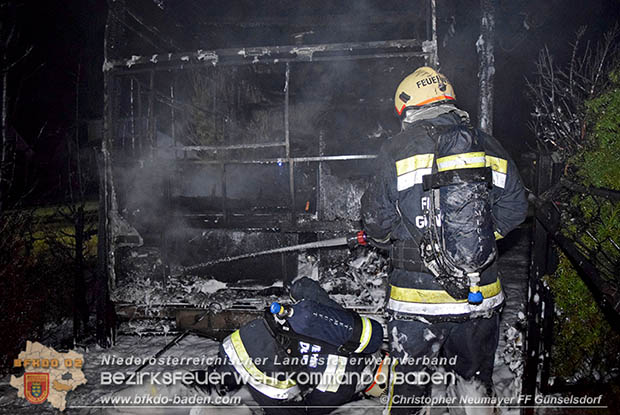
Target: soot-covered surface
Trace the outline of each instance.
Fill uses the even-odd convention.
[[[525,227],[516,230],[500,243],[500,269],[507,302],[501,318],[500,342],[496,355],[494,378],[496,394],[501,397],[511,397],[519,395],[523,365],[522,357],[524,312],[526,303],[530,245],[530,229]],[[100,385],[101,372],[113,370],[132,371],[136,366],[113,366],[102,364],[104,356],[135,357],[151,357],[172,339],[172,334],[156,336],[121,335],[114,346],[106,350],[94,346],[79,350],[85,357],[84,371],[89,383],[68,394],[66,414],[115,414],[156,413],[156,409],[102,408],[101,397],[122,396],[135,392],[149,392],[145,386],[135,386],[129,390],[125,387]],[[384,298],[387,269],[386,257],[373,250],[357,249],[341,264],[328,269],[320,275],[316,256],[300,254],[298,274],[318,279],[336,301],[348,307],[355,307],[367,313],[380,313]],[[249,307],[261,307],[276,299],[284,299],[282,285],[274,284],[271,290],[240,283],[235,290],[225,283],[210,279],[190,281],[184,278],[172,279],[167,291],[151,280],[136,280],[128,286],[133,288],[124,293],[124,299],[134,301],[154,313],[160,311],[156,304],[164,302],[183,301],[196,305],[218,301],[224,304],[242,303]],[[47,414],[56,412],[47,404],[34,406],[16,397],[16,391],[8,385],[8,377],[0,380],[0,412],[15,414]],[[168,351],[163,357],[207,357],[216,355],[218,342],[194,335],[190,335]],[[244,402],[241,407],[234,408],[194,407],[180,408],[174,413],[195,414],[233,413],[238,414],[260,414],[260,409],[254,408],[248,392],[244,388],[238,393]],[[366,414],[381,414],[382,404],[376,399],[365,399],[342,406],[332,413],[341,415]],[[149,367],[148,370],[176,370],[197,368],[191,365],[173,367]],[[159,320],[161,332],[174,329],[172,321]],[[503,407],[501,414],[517,414],[519,409]],[[185,394],[194,392],[177,387],[166,391]],[[432,414],[444,414],[446,409],[434,408]],[[134,325],[135,333],[148,326],[145,322],[144,326]],[[439,395],[446,391],[435,389],[432,394]]]

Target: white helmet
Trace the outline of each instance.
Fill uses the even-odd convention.
[[[420,67],[411,74],[406,77],[397,87],[394,100],[396,113],[400,116],[403,116],[406,109],[417,108],[426,105],[455,100],[455,94],[452,86],[446,77],[429,67]]]
[[[377,397],[381,396],[386,392],[388,388],[389,378],[389,374],[390,358],[388,353],[382,350],[383,358],[375,370],[375,374],[372,382],[364,391],[365,394],[370,396]]]

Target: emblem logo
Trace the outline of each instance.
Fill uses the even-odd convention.
[[[31,403],[36,404],[41,404],[47,399],[49,392],[49,373],[25,373],[23,378],[25,398]]]

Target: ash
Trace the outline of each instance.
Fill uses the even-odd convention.
[[[287,301],[282,283],[263,286],[250,281],[227,284],[212,278],[198,278],[194,276],[171,277],[163,284],[156,251],[144,255],[143,251],[136,256],[147,271],[128,273],[124,276],[123,289],[115,292],[117,302],[131,302],[146,315],[151,317],[151,326],[160,327],[159,336],[145,335],[147,324],[140,328],[137,324],[138,318],[133,318],[135,330],[132,334],[118,335],[116,345],[106,350],[96,346],[75,348],[85,356],[84,372],[89,382],[67,395],[67,414],[137,414],[172,413],[170,409],[101,407],[101,397],[124,396],[135,393],[151,393],[150,386],[101,385],[101,372],[114,370],[133,371],[137,366],[110,367],[102,364],[103,356],[110,355],[126,358],[131,356],[145,358],[153,356],[173,338],[174,322],[156,316],[164,311],[167,305],[177,303],[206,307],[216,303],[224,307],[241,305],[251,308],[261,308],[277,298]],[[350,252],[341,263],[322,269],[316,256],[300,253],[297,274],[318,280],[336,301],[345,306],[376,317],[381,317],[385,295],[388,263],[384,254],[372,248],[360,247]],[[528,238],[518,237],[518,242],[499,258],[503,284],[508,300],[501,318],[502,326],[495,364],[494,379],[496,395],[502,397],[518,396],[521,386],[524,310],[526,290]],[[49,404],[33,405],[18,397],[15,389],[8,385],[9,377],[0,379],[0,413],[15,414],[50,414],[57,413]],[[161,357],[212,358],[217,355],[219,342],[195,335],[188,335]],[[237,407],[189,407],[175,408],[173,413],[199,415],[220,414],[251,415],[263,413],[252,400],[245,387],[233,395],[240,396],[243,403]],[[331,413],[341,415],[373,415],[382,413],[383,405],[378,399],[365,398],[342,406]],[[195,366],[155,366],[143,369],[149,371],[165,371],[201,369]],[[165,393],[194,394],[193,390],[176,386]],[[498,410],[503,414],[518,414],[518,408],[502,407]],[[432,396],[441,396],[447,392],[433,387]],[[431,414],[445,414],[444,408],[433,408]],[[168,332],[162,329],[168,325]]]

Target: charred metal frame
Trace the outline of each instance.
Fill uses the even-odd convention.
[[[343,43],[239,48],[212,50],[200,50],[182,53],[155,54],[151,56],[139,56],[135,55],[129,59],[114,59],[106,60],[103,67],[104,72],[112,71],[119,74],[141,73],[153,71],[162,71],[186,69],[211,65],[225,65],[272,64],[298,62],[315,62],[341,60],[374,59],[385,58],[403,58],[416,56],[426,58],[429,65],[436,63],[436,39],[423,41],[412,39]]]
[[[366,160],[376,156],[362,154],[308,157],[292,157],[290,147],[289,100],[290,62],[311,62],[390,58],[423,57],[429,66],[436,62],[436,35],[431,41],[403,40],[296,46],[282,46],[217,50],[159,55],[154,55],[150,58],[134,56],[130,59],[118,60],[106,60],[104,67],[107,76],[113,79],[118,75],[149,73],[149,87],[147,109],[147,133],[151,153],[155,146],[155,126],[153,111],[155,97],[153,85],[155,72],[177,70],[216,65],[280,64],[284,62],[286,66],[285,78],[284,117],[284,141],[280,142],[229,145],[225,146],[176,146],[176,134],[172,134],[175,145],[174,150],[185,153],[189,151],[249,149],[277,147],[285,147],[285,157],[277,158],[246,160],[184,160],[188,163],[221,165],[222,190],[226,188],[224,173],[228,164],[287,164],[289,171],[289,189],[291,204],[291,223],[296,219],[293,211],[295,199],[295,178],[294,169],[295,163],[321,163],[327,161]],[[174,105],[174,85],[171,85],[170,101]],[[225,219],[228,215],[224,201],[223,211]],[[113,96],[114,91],[108,88],[107,96]],[[170,106],[174,119],[175,105]],[[140,109],[143,104],[137,101],[137,105]],[[106,113],[107,118],[111,120],[111,114]],[[135,81],[138,90],[141,84]],[[227,199],[224,191],[222,198]],[[132,129],[135,122],[132,118]],[[138,91],[137,96],[142,96]]]
[[[292,232],[309,231],[296,226],[295,209],[295,163],[318,163],[317,201],[321,193],[320,182],[323,162],[332,161],[361,160],[373,159],[375,155],[359,154],[324,156],[324,137],[319,137],[319,157],[292,157],[289,124],[289,97],[290,63],[421,57],[428,66],[437,66],[436,0],[426,0],[426,34],[428,40],[422,41],[413,39],[307,45],[254,47],[236,49],[198,50],[189,52],[160,53],[147,56],[133,56],[129,58],[114,56],[116,43],[128,25],[120,19],[125,10],[125,3],[121,0],[109,3],[110,10],[105,34],[104,91],[104,134],[100,167],[101,172],[99,246],[100,261],[99,278],[101,303],[97,308],[99,342],[103,347],[110,344],[110,323],[106,310],[107,291],[115,286],[115,250],[114,217],[117,213],[115,189],[113,179],[111,155],[115,121],[114,117],[120,76],[148,74],[148,101],[146,105],[146,135],[148,144],[148,157],[153,158],[156,146],[155,100],[162,98],[155,96],[155,73],[161,71],[174,72],[179,70],[224,65],[285,64],[284,131],[284,141],[258,144],[243,144],[224,146],[179,146],[174,124],[177,108],[175,98],[175,77],[171,83],[168,97],[172,127],[171,132],[175,157],[179,151],[183,158],[180,162],[220,165],[222,193],[222,212],[225,225],[229,225],[230,214],[226,202],[226,167],[232,164],[287,164],[289,172],[290,224],[281,224],[281,231]],[[270,147],[285,147],[285,157],[248,160],[191,160],[186,157],[189,151],[251,149]],[[131,137],[135,145],[134,88],[137,89],[135,105],[143,118],[142,85],[131,77]],[[336,230],[333,223],[316,223],[313,231]],[[163,192],[167,203],[171,203],[170,183],[168,179]],[[166,252],[167,232],[165,226],[161,238],[163,248]],[[165,251],[162,255],[167,270],[169,265]],[[352,224],[339,224],[344,228],[352,228]],[[144,145],[143,140],[139,140],[139,145]],[[147,153],[139,149],[144,157]],[[320,219],[319,202],[317,212]]]
[[[537,208],[532,231],[532,243],[530,269],[528,281],[528,302],[526,307],[527,319],[527,324],[524,348],[524,369],[521,393],[534,396],[538,390],[545,392],[545,387],[548,383],[550,364],[551,343],[553,328],[553,320],[554,308],[553,299],[550,291],[543,281],[543,276],[549,273],[552,244],[551,236],[546,230],[540,218],[540,209]],[[541,195],[548,190],[558,181],[561,170],[549,155],[539,154],[536,163],[536,194]],[[521,413],[525,415],[532,415],[535,411],[533,407],[521,408]]]

